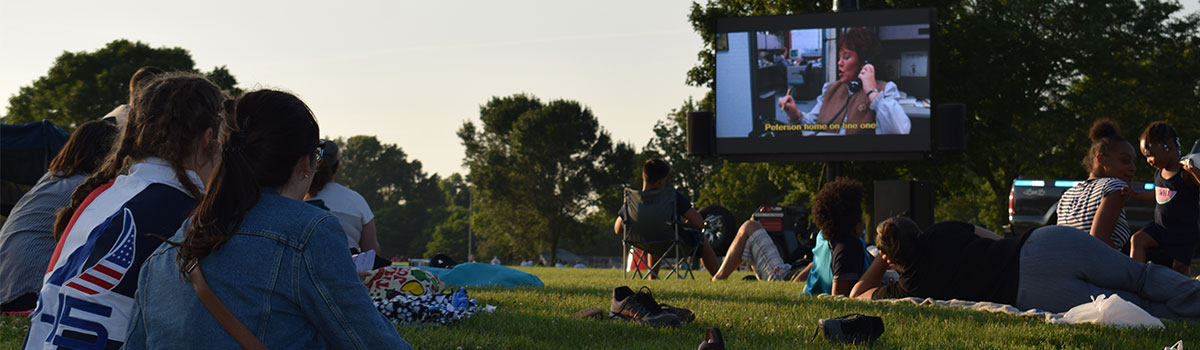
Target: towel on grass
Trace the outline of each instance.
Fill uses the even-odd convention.
[[[529,286],[543,287],[544,283],[536,276],[526,272],[503,266],[479,263],[465,263],[456,265],[451,269],[427,267],[422,268],[437,276],[440,281],[451,286],[499,286],[506,287]]]

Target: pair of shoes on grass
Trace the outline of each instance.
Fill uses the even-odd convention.
[[[616,317],[653,326],[677,326],[683,323],[690,322],[695,319],[695,314],[690,310],[665,304],[660,304],[654,299],[651,290],[644,285],[637,293],[625,286],[614,288],[609,314],[610,318]]]

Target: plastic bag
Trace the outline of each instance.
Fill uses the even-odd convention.
[[[1165,349],[1163,350],[1183,350],[1183,342],[1184,341],[1180,340],[1178,342],[1171,346],[1163,348]]]
[[[1153,328],[1164,329],[1164,324],[1157,318],[1151,315],[1137,305],[1123,299],[1117,293],[1110,296],[1100,295],[1092,298],[1092,302],[1079,305],[1066,312],[1061,321],[1069,323],[1092,323],[1116,326]]]

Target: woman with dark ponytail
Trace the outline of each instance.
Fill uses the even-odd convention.
[[[163,242],[160,238],[177,231],[203,193],[204,183],[219,155],[218,139],[224,130],[223,102],[228,99],[217,86],[199,75],[182,73],[164,73],[140,84],[135,91],[127,122],[103,165],[74,190],[69,205],[60,211],[53,231],[58,240],[39,294],[38,306],[32,315],[26,348],[60,347],[67,348],[113,348],[121,346],[124,341],[142,262]]]
[[[1124,208],[1126,197],[1121,190],[1128,188],[1135,171],[1135,156],[1134,149],[1130,142],[1121,137],[1119,128],[1110,120],[1102,119],[1095,122],[1090,131],[1091,144],[1088,154],[1083,159],[1082,163],[1089,173],[1088,179],[1078,183],[1063,194],[1058,204],[1056,215],[1058,219],[1057,225],[1073,227],[1088,233],[1114,249],[1121,250],[1129,242],[1131,234],[1126,218]]]
[[[236,348],[244,344],[224,329],[233,322],[244,326],[250,335],[268,348],[351,348],[388,349],[409,348],[394,328],[374,307],[346,249],[346,239],[336,216],[302,201],[324,151],[318,140],[319,128],[309,108],[295,96],[280,91],[262,90],[246,94],[236,102],[234,126],[206,194],[187,223],[170,241],[147,260],[139,283],[126,348],[189,348],[199,344],[214,348]],[[236,321],[217,321],[193,284],[205,283],[213,295],[231,312]]]
[[[881,254],[854,287],[851,296],[863,299],[888,299],[908,297],[984,301],[1013,305],[1022,310],[1037,309],[1053,312],[1065,312],[1100,295],[1118,295],[1160,318],[1200,318],[1200,282],[1160,265],[1138,263],[1078,229],[1062,226],[1046,226],[1019,237],[1001,238],[970,224],[959,222],[942,222],[922,230],[908,218],[894,217],[878,225],[877,243]],[[901,275],[897,282],[880,287],[881,276],[892,265]]]

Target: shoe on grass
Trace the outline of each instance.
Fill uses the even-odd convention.
[[[644,287],[636,293],[626,286],[622,286],[614,289],[610,310],[610,317],[616,317],[654,326],[676,326],[680,324],[680,318],[676,315],[663,309],[653,298],[648,287]]]
[[[718,327],[711,327],[706,330],[706,339],[700,343],[698,350],[723,350],[725,349],[722,335]]]
[[[682,323],[688,323],[694,321],[696,315],[691,311],[689,309],[676,307],[666,304],[660,304],[664,311],[671,313],[676,315]]]

